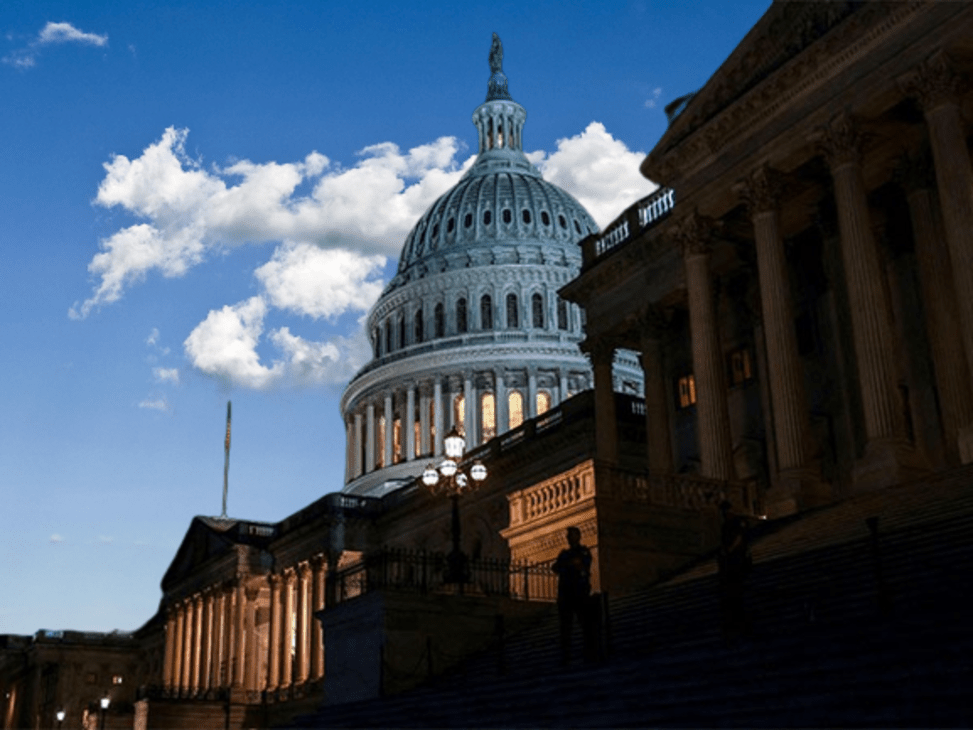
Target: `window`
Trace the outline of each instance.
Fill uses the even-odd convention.
[[[464,227],[467,228],[471,227],[472,223],[473,217],[471,213],[467,213],[464,218]]]
[[[541,218],[543,225],[548,226],[550,225],[550,218],[547,212],[548,211],[542,211],[541,214]]]
[[[454,426],[459,434],[465,436],[465,396],[461,394],[456,396],[455,397],[453,403]]]
[[[728,360],[730,375],[730,381],[733,386],[741,385],[753,379],[751,360],[749,350],[745,348],[730,353]]]
[[[526,225],[531,223],[531,212],[527,209],[523,209],[522,214],[523,221]]]
[[[546,391],[538,391],[536,395],[536,411],[538,416],[541,415],[549,410],[551,406],[551,395]]]
[[[407,454],[407,458],[418,458],[421,454],[421,424],[419,419],[417,416],[413,423],[414,454]]]
[[[512,219],[512,212],[508,209],[504,209],[502,212],[503,223],[507,224],[511,223]]]
[[[441,302],[435,305],[434,312],[434,327],[435,337],[440,338],[444,336],[445,330],[445,324],[444,307]]]
[[[560,214],[559,214],[558,218],[559,224],[562,229],[566,229],[567,227],[566,219],[565,219],[564,215]]]
[[[384,451],[386,424],[384,415],[378,417],[376,424],[375,457],[375,462],[376,468],[381,468],[385,467],[384,458],[385,449]]]
[[[578,234],[582,234],[582,230],[578,221],[575,218],[574,222],[574,226]]]
[[[467,312],[467,302],[465,298],[460,298],[457,302],[456,308],[457,328],[457,333],[465,333],[468,331]]]
[[[399,347],[403,349],[406,345],[406,326],[405,315],[403,314],[399,319]]]
[[[689,373],[688,375],[681,377],[677,380],[677,402],[678,408],[688,408],[696,403],[696,395],[694,375]]]
[[[483,223],[488,226],[492,220],[492,215],[490,210],[485,210],[483,214]]]
[[[432,238],[436,238],[438,235],[439,230],[439,226],[438,223],[434,225],[432,233]]]
[[[531,298],[532,320],[532,327],[539,329],[544,329],[544,315],[543,298],[540,293],[534,293]]]
[[[116,674],[112,676],[112,684],[115,685],[121,685],[123,682],[123,676],[119,674]]]
[[[568,330],[568,313],[567,304],[563,299],[558,299],[557,306],[557,321],[559,330]]]
[[[518,302],[516,294],[512,293],[509,293],[506,298],[506,312],[507,328],[512,329],[517,328],[519,324]]]
[[[375,328],[373,332],[373,339],[374,357],[378,358],[380,354],[380,350],[381,336],[379,328]]]
[[[388,353],[393,350],[392,331],[392,326],[390,320],[386,320],[385,327],[385,352]]]
[[[454,217],[453,219],[452,217],[448,219],[447,226],[447,233],[452,233],[452,232],[454,228]]]
[[[424,334],[423,310],[421,308],[416,311],[414,319],[414,340],[417,344],[423,342]]]
[[[398,463],[405,460],[404,445],[402,442],[402,425],[400,417],[393,420],[393,463]]]
[[[434,401],[430,399],[429,406],[428,420],[429,428],[429,453],[433,452],[435,448],[436,430],[435,420],[436,406]],[[419,447],[417,441],[417,450]]]
[[[519,391],[513,390],[508,395],[508,424],[509,429],[514,429],[520,426],[524,422],[523,396]]]
[[[480,305],[481,315],[481,329],[485,330],[489,330],[493,328],[492,297],[488,294],[482,296]]]
[[[496,423],[495,398],[493,393],[484,393],[481,397],[481,442],[486,442],[496,436]]]

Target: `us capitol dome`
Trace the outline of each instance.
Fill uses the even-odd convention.
[[[582,260],[578,242],[599,228],[585,208],[567,192],[546,181],[523,153],[522,133],[527,111],[510,97],[502,67],[502,47],[495,33],[489,57],[491,70],[486,101],[472,113],[480,144],[476,161],[456,186],[440,197],[419,220],[405,240],[396,273],[366,318],[374,358],[357,373],[343,393],[341,407],[347,434],[345,493],[378,497],[413,480],[434,457],[443,454],[443,437],[453,426],[465,436],[469,450],[558,405],[567,398],[593,386],[591,366],[577,345],[583,338],[583,311],[558,296],[556,291],[578,274]],[[641,392],[642,373],[634,356],[619,353],[614,364],[616,388]]]

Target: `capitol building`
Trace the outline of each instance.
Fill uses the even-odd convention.
[[[443,454],[443,436],[453,427],[466,438],[468,448],[478,446],[555,407],[573,395],[592,387],[591,365],[577,346],[584,336],[583,310],[556,293],[580,272],[581,254],[578,241],[599,230],[589,213],[569,193],[546,181],[523,153],[524,107],[512,99],[501,67],[502,50],[495,39],[486,101],[473,112],[479,143],[479,156],[460,182],[431,205],[406,238],[395,275],[368,316],[367,329],[375,357],[349,382],[340,404],[347,431],[345,493],[378,497],[416,478],[424,459]],[[640,394],[642,376],[635,355],[622,351],[616,361],[616,389]]]

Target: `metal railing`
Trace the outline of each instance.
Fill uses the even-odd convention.
[[[458,584],[446,583],[444,579],[447,563],[445,553],[391,548],[385,548],[377,552],[366,555],[364,559],[332,575],[334,601],[339,603],[378,590],[393,590],[401,592],[424,594],[456,592]],[[555,601],[557,593],[557,577],[548,563],[530,564],[501,559],[480,558],[467,561],[469,580],[461,586],[465,595],[500,596],[518,600]]]

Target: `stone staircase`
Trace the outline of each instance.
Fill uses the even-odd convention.
[[[811,727],[968,727],[973,725],[973,622],[968,597],[973,591],[973,469],[967,469],[865,495],[790,519],[758,525],[754,530],[754,569],[748,581],[747,603],[753,628],[749,637],[727,647],[721,637],[715,560],[707,559],[655,587],[607,601],[606,657],[596,665],[559,667],[556,613],[552,610],[541,622],[414,691],[373,701],[327,707],[294,723],[294,727]],[[574,656],[581,657],[580,637],[576,637]],[[865,521],[877,517],[874,534]]]

